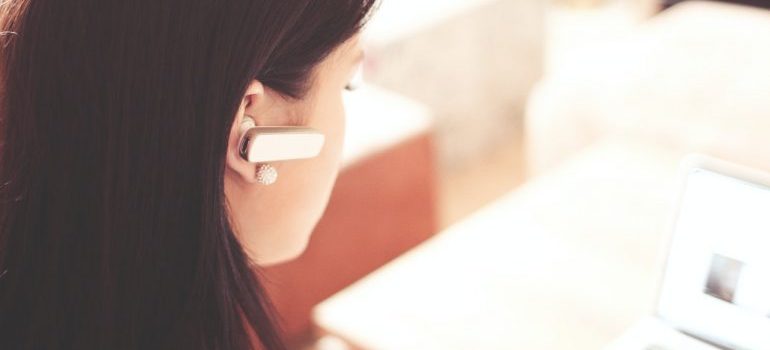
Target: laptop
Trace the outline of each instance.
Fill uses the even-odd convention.
[[[682,168],[683,184],[676,210],[670,226],[673,239],[669,242],[667,261],[656,307],[655,314],[641,321],[608,346],[606,350],[712,350],[716,349],[755,350],[770,349],[770,175],[747,167],[700,155],[687,157]]]

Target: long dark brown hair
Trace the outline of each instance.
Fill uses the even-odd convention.
[[[5,0],[0,5],[0,311],[0,349],[250,349],[254,343],[269,349],[284,347],[257,274],[230,227],[224,194],[225,157],[230,128],[248,84],[255,78],[289,99],[302,99],[315,66],[337,47],[358,32],[368,16],[374,0]]]

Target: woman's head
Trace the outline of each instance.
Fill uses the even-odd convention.
[[[13,0],[2,3],[2,48],[0,180],[0,269],[8,271],[0,280],[0,348],[209,348],[232,349],[249,347],[252,331],[267,348],[279,346],[263,293],[249,265],[279,262],[299,253],[326,202],[336,171],[343,132],[343,115],[340,96],[360,52],[356,35],[374,0],[160,0],[111,1],[107,0]],[[306,125],[322,131],[328,140],[319,158],[274,164],[280,174],[278,182],[268,187],[255,182],[257,166],[236,156],[239,125],[245,116],[254,117],[258,125]]]
[[[287,99],[255,79],[251,82],[244,96],[231,128],[227,153],[225,177],[225,193],[235,229],[249,254],[259,263],[266,264],[282,261],[295,256],[303,250],[312,228],[318,220],[328,200],[340,159],[344,129],[344,111],[342,105],[342,92],[350,81],[362,57],[362,52],[358,44],[358,36],[354,36],[338,47],[318,65],[310,79],[309,88],[302,99]],[[240,157],[240,140],[244,118],[254,118],[257,125],[270,126],[302,125],[314,128],[324,134],[326,142],[319,156],[308,160],[281,162],[273,164],[280,175],[280,180],[269,186],[261,185],[257,178],[258,164],[250,163]]]

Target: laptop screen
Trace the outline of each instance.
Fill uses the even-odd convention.
[[[695,167],[689,169],[679,206],[679,212],[673,226],[674,230],[658,308],[658,315],[678,329],[719,345],[735,349],[770,349],[770,188],[766,183],[741,176],[734,172]]]

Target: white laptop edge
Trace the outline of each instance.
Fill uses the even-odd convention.
[[[659,282],[659,291],[655,305],[654,316],[679,331],[719,347],[727,349],[770,349],[770,342],[759,348],[755,344],[747,346],[735,340],[718,336],[676,321],[676,317],[672,317],[672,311],[664,302],[667,296],[666,277],[670,272],[673,255],[673,242],[677,238],[676,231],[681,212],[688,182],[693,171],[700,169],[752,184],[761,186],[770,189],[770,174],[763,171],[703,154],[690,154],[681,162],[679,172],[679,185],[674,205],[665,228],[672,235],[664,243],[662,258],[664,262],[665,270]]]

